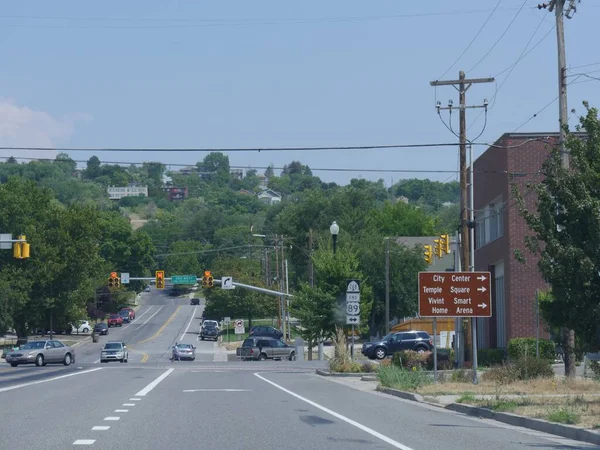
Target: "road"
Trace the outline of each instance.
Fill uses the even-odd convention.
[[[0,370],[0,449],[61,449],[80,446],[103,449],[140,449],[195,448],[210,441],[210,448],[247,449],[252,448],[275,449],[438,449],[452,450],[487,449],[547,449],[596,448],[589,445],[417,404],[356,388],[350,384],[317,376],[313,371],[324,363],[319,361],[243,362],[223,360],[213,343],[196,341],[202,306],[190,306],[188,299],[172,299],[161,293],[152,292],[144,295],[136,321],[119,329],[112,329],[108,339],[126,340],[132,351],[129,364],[101,364],[97,361],[101,344],[87,344],[78,348],[76,364],[71,366],[21,367],[14,369],[3,363]],[[176,342],[194,343],[198,348],[198,356],[195,362],[171,362],[169,347]]]

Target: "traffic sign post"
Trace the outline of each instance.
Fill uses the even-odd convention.
[[[231,318],[229,317],[224,317],[224,318],[223,322],[226,327],[227,331],[227,340],[228,344],[230,342],[229,331],[229,326],[231,322]]]
[[[173,275],[171,278],[171,283],[174,284],[194,284],[198,281],[196,275]]]
[[[354,326],[360,324],[360,287],[361,281],[357,279],[347,279],[346,300],[346,310],[347,314],[345,323],[351,325],[352,336],[351,349],[351,358],[354,359]]]
[[[236,335],[243,334],[245,333],[245,329],[243,320],[236,320],[235,323],[235,333]]]
[[[436,318],[441,317],[453,317],[488,318],[492,316],[491,307],[491,281],[490,272],[420,272],[418,283],[419,300],[418,309],[419,316]]]

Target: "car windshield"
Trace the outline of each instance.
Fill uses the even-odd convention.
[[[212,329],[216,328],[216,325],[213,323],[208,323],[203,326],[206,328],[212,328]]]
[[[45,341],[40,341],[38,342],[32,342],[25,344],[19,348],[22,350],[28,350],[39,349],[43,349],[45,345]]]
[[[108,350],[119,349],[121,349],[121,344],[119,343],[107,343],[104,348]]]
[[[127,315],[130,313],[126,310],[123,310],[118,314],[123,315]]]
[[[113,319],[120,318],[120,316],[116,314],[111,314],[110,318]]]
[[[382,338],[383,341],[384,339],[384,341],[389,339],[397,332],[392,332]]]
[[[99,323],[95,325],[95,327],[96,329],[103,328],[105,324],[103,323]]]

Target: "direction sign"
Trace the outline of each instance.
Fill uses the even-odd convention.
[[[171,278],[171,283],[174,284],[194,284],[198,281],[196,275],[173,275]]]
[[[424,317],[491,317],[491,272],[419,272],[419,316]]]
[[[360,313],[360,303],[358,302],[349,302],[346,304],[347,310],[347,314],[350,315],[359,315]]]
[[[235,323],[235,334],[243,334],[245,333],[245,329],[243,320],[236,320]]]
[[[130,282],[130,274],[128,273],[121,273],[121,283],[124,284],[129,284]]]
[[[346,324],[351,325],[359,325],[360,323],[360,316],[356,315],[348,315],[347,317]]]
[[[222,277],[221,280],[221,288],[224,289],[229,290],[234,289],[232,277],[230,276],[228,277]]]
[[[361,281],[356,279],[348,279],[347,282],[347,288],[346,292],[349,293],[360,293],[360,285]]]

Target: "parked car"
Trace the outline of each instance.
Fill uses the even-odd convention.
[[[262,337],[271,337],[276,339],[280,339],[283,337],[283,333],[279,330],[271,326],[253,326],[249,332],[249,336]]]
[[[76,327],[73,323],[71,333],[89,333],[92,328],[88,321],[83,320],[82,319]]]
[[[201,328],[200,333],[201,340],[209,339],[213,339],[217,342],[219,334],[217,326],[213,322],[215,321],[207,321],[202,324]]]
[[[236,356],[237,356],[244,360],[288,359],[292,361],[296,359],[295,347],[288,345],[281,340],[269,337],[248,337],[243,343],[241,347],[236,350]]]
[[[109,332],[107,323],[103,322],[99,322],[94,325],[94,332],[99,334],[102,335],[108,335]]]
[[[56,340],[40,340],[38,341],[32,341],[20,346],[20,348],[11,352],[6,355],[6,360],[13,367],[23,364],[36,364],[36,366],[44,366],[49,363],[61,363],[67,366],[75,362],[75,350],[70,346],[66,345],[60,341]]]
[[[362,348],[361,353],[370,359],[382,359],[399,351],[406,350],[411,350],[419,352],[430,351],[434,348],[432,339],[428,333],[423,331],[406,331],[404,332],[393,332],[378,341],[372,342],[364,342]]]
[[[136,315],[135,311],[133,308],[129,307],[125,307],[120,310],[122,311],[129,311],[130,321],[132,321],[135,319]]]
[[[110,341],[106,343],[101,351],[101,363],[107,363],[110,361],[119,361],[122,363],[128,363],[128,351],[124,342],[118,342]]]
[[[115,326],[122,326],[123,320],[119,314],[111,314],[108,319],[107,321],[108,327]]]
[[[145,286],[147,287],[143,290],[146,292],[150,292],[151,289],[150,286]]]
[[[195,353],[196,347],[190,344],[177,344],[172,347],[172,359],[177,360],[186,359],[195,360]]]
[[[121,318],[123,323],[130,323],[131,319],[131,318],[130,314],[128,310],[122,310],[118,313]]]

